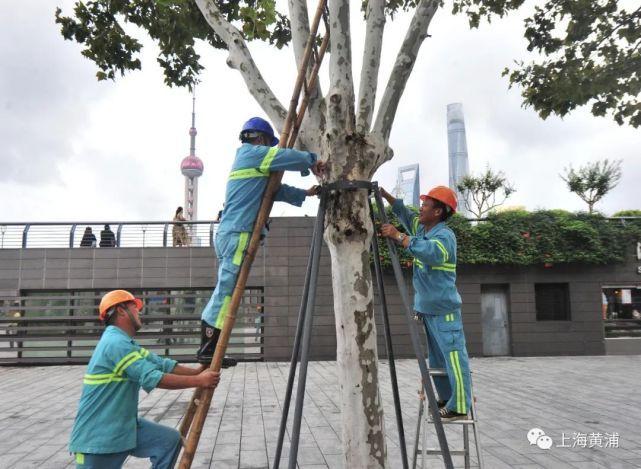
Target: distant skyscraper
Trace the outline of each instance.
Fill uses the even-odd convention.
[[[449,158],[449,187],[455,191],[459,200],[459,208],[458,212],[463,216],[467,216],[467,211],[464,206],[462,197],[457,189],[457,185],[463,178],[469,174],[468,156],[466,140],[466,135],[462,103],[451,103],[447,107],[448,156]]]
[[[197,133],[195,125],[195,92],[192,98],[192,123],[189,131],[190,139],[190,154],[181,161],[181,171],[185,178],[185,194],[184,211],[186,219],[192,221],[197,220],[198,186],[198,178],[202,175],[204,168],[203,162],[195,154],[195,141]]]
[[[414,165],[403,166],[398,169],[397,182],[394,192],[394,196],[403,200],[405,205],[412,205],[416,207],[420,205],[419,197],[420,193],[419,168],[419,164],[412,164]]]

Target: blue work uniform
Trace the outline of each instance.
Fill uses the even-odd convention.
[[[121,329],[110,325],[105,330],[93,353],[86,372],[78,411],[71,434],[69,450],[76,454],[77,468],[119,468],[129,455],[151,459],[153,468],[172,468],[180,448],[180,435],[176,430],[137,417],[140,387],[149,393],[157,386],[164,374],[172,372],[177,362],[170,359],[162,358],[143,348]]]
[[[461,298],[456,288],[457,243],[454,232],[442,221],[426,232],[417,215],[405,207],[401,200],[397,199],[392,206],[393,212],[399,219],[409,234],[410,243],[408,249],[414,258],[413,265],[414,308],[423,321],[428,340],[429,368],[446,368],[447,376],[435,376],[434,380],[440,399],[447,402],[446,407],[452,411],[462,414],[468,413],[471,403],[471,392],[469,363],[462,323],[461,310]]]
[[[219,265],[217,285],[201,316],[204,322],[218,329],[222,329],[236,281],[267,183],[270,172],[283,171],[299,171],[304,175],[308,175],[310,167],[315,163],[317,158],[315,154],[298,150],[256,145],[245,143],[237,150],[226,190],[225,205],[215,239],[215,246]],[[275,201],[282,201],[300,207],[307,196],[305,190],[282,184],[275,196]]]

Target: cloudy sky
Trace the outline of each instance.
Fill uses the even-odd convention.
[[[182,158],[188,154],[191,99],[187,90],[166,88],[155,60],[156,51],[152,43],[145,41],[142,70],[111,82],[96,82],[94,65],[81,56],[78,44],[63,40],[54,21],[55,3],[36,0],[1,0],[0,5],[0,192],[0,221],[39,221],[162,220],[171,218],[176,206],[183,204],[183,179],[178,168]],[[391,139],[396,157],[380,169],[375,179],[390,190],[395,185],[396,167],[417,162],[421,164],[421,188],[447,183],[446,104],[463,102],[471,171],[479,172],[487,165],[504,172],[518,189],[508,203],[533,208],[583,209],[583,201],[568,192],[558,175],[568,164],[576,166],[601,158],[623,159],[623,177],[619,185],[597,207],[608,215],[620,209],[641,208],[638,186],[641,176],[641,131],[616,125],[611,119],[593,117],[585,108],[564,119],[541,120],[531,109],[523,109],[518,89],[510,90],[500,71],[515,60],[528,58],[522,35],[523,13],[470,32],[465,19],[440,10],[436,16],[402,100]],[[249,116],[263,115],[246,90],[240,76],[224,64],[225,53],[202,46],[200,50],[206,70],[197,92],[197,153],[206,163],[200,182],[199,219],[212,219],[223,203],[226,178],[234,155],[239,128]],[[296,75],[291,50],[276,51],[259,44],[250,44],[255,59],[282,102],[287,102]],[[380,77],[384,85],[409,19],[403,15],[387,25]],[[363,36],[360,18],[354,13],[354,71],[358,78]],[[316,202],[309,200],[301,210],[277,203],[273,215],[314,214]],[[312,185],[314,180],[289,174],[284,181],[304,187]],[[73,2],[60,0],[56,3],[68,14]]]

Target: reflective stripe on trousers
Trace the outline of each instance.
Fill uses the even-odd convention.
[[[247,247],[251,233],[247,232],[233,232],[229,233],[219,233],[216,237],[215,242],[219,265],[218,270],[218,277],[216,287],[202,313],[201,319],[209,325],[218,329],[222,329],[229,306],[238,275]]]
[[[421,314],[428,339],[429,367],[446,369],[447,376],[434,376],[434,381],[440,400],[447,401],[446,407],[455,412],[463,414],[468,412],[471,404],[471,394],[469,361],[462,324],[460,310],[446,315],[431,315]]]

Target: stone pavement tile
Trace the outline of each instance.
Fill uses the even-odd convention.
[[[342,454],[342,443],[338,437],[335,437],[331,439],[317,439],[316,442],[320,450],[324,456],[338,454]]]
[[[227,431],[221,429],[219,432],[215,433],[216,432],[207,434],[210,441],[214,441],[218,444],[239,444],[241,440],[241,431],[239,427],[238,429]]]
[[[539,454],[528,454],[528,458],[544,467],[548,467],[556,469],[573,469],[573,466],[569,463],[557,458],[553,455],[549,453],[543,453]]]
[[[611,466],[607,465],[600,464],[596,462],[592,461],[585,461],[581,462],[574,462],[570,464],[578,469],[610,469]]]
[[[324,457],[327,464],[328,469],[344,469],[344,460],[342,454],[325,454]]]
[[[211,453],[206,453],[196,452],[193,459],[192,463],[192,467],[209,468],[212,464],[211,457]]]
[[[313,446],[300,446],[298,450],[298,455],[297,460],[299,465],[306,465],[325,464],[325,460],[319,448],[315,445]]]
[[[509,464],[494,456],[490,454],[486,454],[484,457],[484,461],[485,467],[493,469],[511,469],[517,464]]]
[[[484,454],[490,454],[495,457],[507,464],[525,464],[533,462],[533,461],[524,455],[508,448],[504,447],[493,447],[484,449]]]
[[[238,459],[230,459],[228,460],[216,460],[214,463],[213,461],[211,466],[203,466],[203,468],[209,468],[209,467],[217,469],[239,469],[239,466]]]
[[[336,433],[331,427],[327,425],[322,426],[310,427],[311,433],[316,440],[323,439],[327,439],[338,438]]]
[[[212,460],[214,461],[235,459],[237,462],[240,455],[240,444],[217,444],[214,449]]]
[[[259,450],[266,451],[266,442],[264,436],[244,436],[244,434],[241,438],[241,451],[246,451]]]
[[[280,460],[280,464],[279,467],[282,468],[287,468],[288,466],[289,460],[287,457],[283,456]],[[273,467],[274,463],[274,459],[275,458],[271,457],[269,459],[269,467]]]
[[[10,453],[8,454],[2,454],[2,456],[0,460],[2,464],[2,467],[7,467],[7,468],[11,467],[15,464],[23,459],[25,455],[25,453]]]
[[[266,451],[255,450],[247,451],[241,450],[240,455],[240,468],[267,468],[268,464],[268,460]]]

